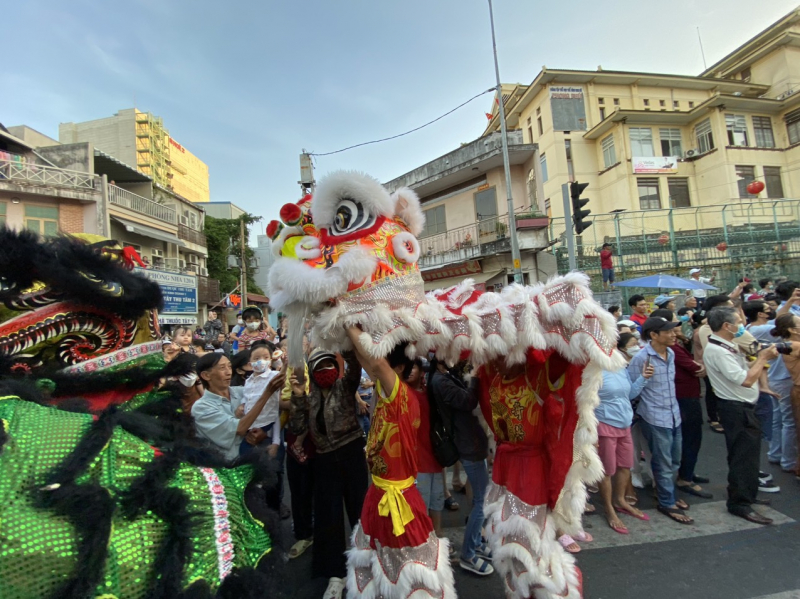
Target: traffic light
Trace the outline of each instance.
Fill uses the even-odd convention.
[[[575,232],[578,236],[590,226],[593,222],[584,220],[592,211],[582,208],[589,203],[589,199],[580,197],[582,193],[589,184],[587,183],[579,183],[575,181],[570,184],[570,194],[572,203],[573,221],[575,228]]]

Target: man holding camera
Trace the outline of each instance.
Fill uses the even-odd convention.
[[[719,415],[726,439],[729,466],[727,507],[729,512],[754,523],[765,525],[771,524],[772,520],[753,510],[752,505],[769,503],[756,497],[759,486],[759,467],[761,436],[761,427],[755,409],[759,394],[759,380],[768,362],[779,355],[774,345],[761,350],[754,361],[749,363],[733,341],[744,333],[744,324],[738,311],[731,307],[721,306],[709,311],[707,320],[712,332],[703,354],[703,360],[710,380],[718,399]]]

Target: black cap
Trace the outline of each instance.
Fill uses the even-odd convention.
[[[661,317],[649,317],[644,323],[642,327],[642,333],[646,340],[649,340],[649,332],[659,332],[673,329],[680,326],[680,322],[669,321]]]

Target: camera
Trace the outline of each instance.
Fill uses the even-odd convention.
[[[758,351],[774,346],[780,355],[788,355],[792,353],[792,346],[790,342],[778,342],[773,344],[771,343],[759,343],[760,346]]]

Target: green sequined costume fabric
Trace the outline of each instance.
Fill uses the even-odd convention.
[[[34,505],[34,493],[42,484],[46,474],[55,468],[70,454],[92,423],[92,415],[67,412],[10,397],[0,398],[0,419],[6,438],[0,450],[0,596],[4,599],[40,599],[49,595],[74,574],[78,541],[74,528],[66,519]],[[253,471],[248,467],[215,470],[182,464],[169,484],[189,494],[191,512],[198,514],[198,524],[194,527],[192,556],[184,571],[184,587],[202,578],[215,588],[233,567],[254,566],[271,548],[269,536],[244,506],[244,489]],[[124,599],[144,599],[154,575],[154,560],[167,532],[167,524],[149,511],[134,520],[127,520],[116,510],[102,581],[94,596]],[[142,440],[117,427],[108,443],[76,482],[97,481],[115,497],[143,475],[144,469],[159,453]]]

